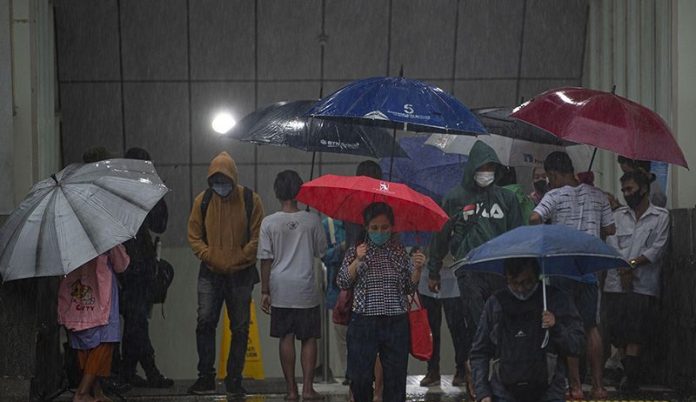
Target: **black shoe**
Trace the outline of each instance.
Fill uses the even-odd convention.
[[[241,385],[241,380],[234,380],[230,381],[225,381],[227,395],[233,397],[241,397],[245,396],[247,392],[245,388]]]
[[[631,395],[637,393],[640,389],[639,384],[625,376],[621,381],[618,387],[619,392],[624,395]]]
[[[170,388],[174,385],[174,381],[160,374],[159,375],[148,377],[146,381],[147,387],[152,388]]]
[[[108,377],[100,380],[103,389],[105,393],[110,394],[120,395],[125,393],[131,390],[132,388],[131,384],[123,382],[119,378],[115,377]]]
[[[187,392],[191,394],[201,395],[212,394],[216,393],[216,384],[214,376],[212,377],[199,377],[195,383],[190,387],[188,388]]]
[[[346,378],[345,377],[342,383],[342,385],[347,386],[349,386],[351,382],[350,383],[350,379]]]
[[[148,381],[136,374],[132,374],[134,375],[129,375],[124,377],[120,380],[124,383],[130,384],[133,387],[140,388],[144,387],[148,387]]]

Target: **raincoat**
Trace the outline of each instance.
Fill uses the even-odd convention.
[[[201,192],[194,201],[188,224],[188,239],[194,254],[214,272],[226,274],[238,272],[255,264],[261,222],[264,214],[261,200],[258,194],[253,194],[253,208],[249,228],[250,238],[247,240],[247,221],[243,195],[244,187],[239,184],[237,167],[234,161],[228,153],[222,152],[212,160],[208,170],[208,180],[216,173],[220,173],[231,179],[235,185],[233,192],[230,196],[223,198],[214,193],[208,205],[205,222],[202,221],[201,204],[205,192]],[[205,225],[205,231],[207,242],[203,240],[203,225]]]
[[[117,246],[84,264],[70,273],[61,280],[58,292],[58,323],[73,331],[80,331],[108,324],[113,297],[119,297],[112,294],[112,283],[113,279],[112,268],[115,273],[121,273],[128,267],[130,260],[123,245]]]
[[[464,257],[470,250],[503,233],[523,224],[522,215],[519,202],[513,192],[493,184],[483,188],[477,185],[474,179],[475,170],[490,162],[500,165],[500,162],[493,148],[478,140],[472,148],[463,175],[461,183],[450,191],[444,198],[442,207],[450,218],[443,228],[433,239],[430,246],[430,257],[428,262],[429,278],[438,280],[443,258],[451,251],[455,261]]]

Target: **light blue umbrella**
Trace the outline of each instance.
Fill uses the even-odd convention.
[[[617,268],[630,266],[615,249],[596,237],[562,225],[536,225],[519,227],[497,237],[472,250],[462,259],[456,262],[452,267],[458,277],[466,270],[504,275],[505,260],[512,258],[538,258],[542,277],[553,276],[564,276],[579,279],[585,274]],[[544,309],[546,309],[546,291],[544,285]]]

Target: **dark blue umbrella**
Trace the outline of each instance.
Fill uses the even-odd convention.
[[[463,259],[455,263],[452,267],[457,276],[462,276],[465,270],[493,273],[504,274],[504,268],[505,260],[512,258],[537,258],[543,276],[565,276],[579,279],[582,275],[605,270],[630,266],[615,249],[605,243],[599,238],[562,225],[536,225],[519,227],[503,234],[470,251]],[[544,294],[544,308],[546,308],[546,298]]]
[[[396,129],[408,131],[454,134],[483,134],[487,132],[473,113],[457,99],[439,88],[420,81],[399,77],[374,77],[353,82],[321,100],[307,113],[315,117],[374,124]]]
[[[447,154],[435,147],[425,144],[426,137],[420,136],[416,137],[406,137],[399,140],[401,147],[409,157],[400,157],[394,158],[392,170],[392,181],[403,183],[417,191],[430,197],[440,205],[446,193],[458,184],[462,178],[464,165],[467,160],[466,156],[454,154]],[[400,234],[402,243],[408,246],[426,246],[431,239],[432,233],[408,232]],[[382,158],[379,163],[383,170],[387,170],[390,164],[390,158]]]
[[[395,157],[392,169],[392,181],[404,183],[415,190],[432,198],[440,204],[446,193],[460,182],[463,175],[463,169],[468,157],[462,155],[445,153],[435,147],[425,144],[427,137],[417,136],[419,137],[406,137],[399,140],[400,145],[408,157]],[[390,158],[382,158],[379,162],[382,169],[386,171],[390,163]]]

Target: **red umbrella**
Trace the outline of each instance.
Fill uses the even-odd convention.
[[[633,101],[611,93],[577,87],[566,87],[546,91],[515,109],[511,116],[527,123],[541,128],[565,140],[598,147],[632,159],[668,162],[689,168],[681,150],[664,120],[655,112]]]
[[[387,181],[378,180],[363,176],[347,176],[325,175],[303,184],[297,196],[297,200],[318,210],[333,218],[363,225],[362,212],[372,202],[384,202],[391,206],[394,212],[395,222],[393,230],[397,232],[414,231],[432,232],[439,231],[448,219],[448,215],[430,198],[413,190],[406,185]]]

